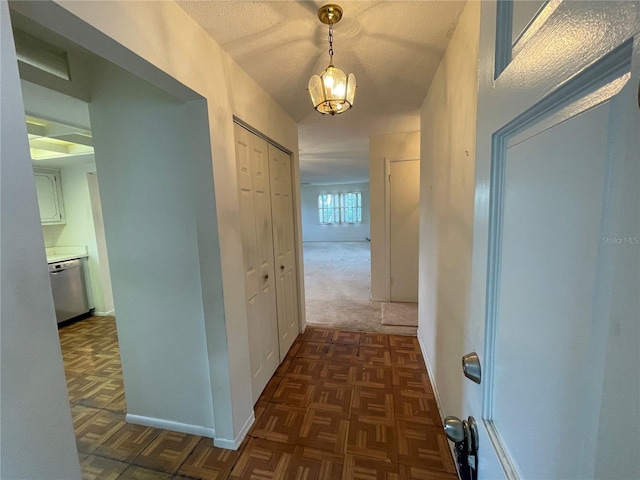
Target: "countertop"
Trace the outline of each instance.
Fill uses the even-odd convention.
[[[72,246],[68,247],[52,247],[46,248],[47,263],[51,263],[72,260],[72,259],[87,258],[88,256],[86,246]]]

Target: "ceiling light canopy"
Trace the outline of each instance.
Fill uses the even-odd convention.
[[[329,25],[329,47],[330,65],[319,75],[313,75],[309,82],[308,88],[314,108],[323,115],[333,115],[347,111],[353,106],[356,86],[356,80],[354,74],[347,75],[333,65],[333,25],[342,19],[343,10],[339,5],[328,4],[318,9],[318,17],[322,23]]]

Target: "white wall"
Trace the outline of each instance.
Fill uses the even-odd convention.
[[[293,153],[295,195],[299,196],[298,145],[296,124],[182,9],[172,2],[17,2],[11,6],[30,19],[118,65],[186,102],[186,119],[198,115],[199,122],[191,123],[185,135],[199,147],[185,149],[179,161],[192,168],[190,189],[196,197],[194,201],[195,220],[184,235],[193,235],[198,247],[197,265],[201,282],[200,306],[204,313],[204,327],[212,391],[217,445],[236,447],[253,420],[248,359],[247,323],[243,289],[237,288],[243,281],[241,234],[232,118],[236,116]],[[304,318],[304,299],[301,238],[298,237],[298,286],[301,293],[301,318]],[[300,232],[300,209],[296,206],[297,226]],[[120,309],[114,280],[115,308]],[[204,139],[208,146],[203,152],[198,141]],[[171,248],[167,246],[162,253],[172,256]],[[134,204],[142,201],[132,192]],[[101,167],[98,163],[98,173],[102,188]],[[135,157],[116,160],[133,162]],[[199,96],[207,101],[192,101]],[[148,173],[163,175],[155,169]],[[137,125],[138,131],[144,131],[143,126]]]
[[[382,135],[371,137],[369,147],[370,175],[370,199],[371,261],[371,295],[373,300],[388,300],[387,281],[387,251],[385,205],[385,158],[391,160],[407,160],[420,159],[420,138],[421,132],[411,132]]]
[[[419,294],[419,326],[418,333],[445,414],[462,417],[465,413],[465,388],[480,388],[463,378],[459,359],[465,354],[465,338],[468,333],[469,309],[471,290],[475,180],[475,166],[479,31],[480,27],[480,2],[468,2],[431,85],[421,109],[421,153]]]
[[[151,422],[175,422],[172,428],[213,436],[214,422],[199,265],[195,209],[196,193],[191,183],[193,158],[183,155],[189,144],[186,129],[190,123],[207,121],[205,118],[187,118],[185,105],[159,89],[110,64],[96,65],[90,108],[95,153],[109,255],[113,290],[118,314],[116,318],[118,328],[128,420]]]
[[[113,315],[115,311],[106,241],[101,201],[97,177],[97,173],[88,173],[87,177],[95,237],[96,249],[96,259],[98,266],[97,276],[100,281],[96,284],[101,286],[100,290],[93,293],[98,297],[101,293],[103,297],[96,300],[96,314]],[[100,311],[100,306],[104,309]]]
[[[366,238],[370,238],[370,210],[369,183],[358,183],[356,184],[313,185],[301,187],[302,232],[304,241],[366,241]],[[318,209],[318,195],[327,193],[336,194],[351,192],[362,192],[362,224],[343,224],[323,225],[319,224]]]
[[[0,477],[4,479],[77,479],[81,478],[58,337],[53,302],[46,264],[35,186],[30,158],[21,92],[7,2],[0,2],[0,102],[2,106],[0,113],[0,233],[0,298],[0,426]]]
[[[24,109],[27,114],[35,117],[54,121],[90,131],[91,129],[87,102],[71,96],[59,92],[49,88],[21,79],[21,85],[23,93],[24,103]],[[81,86],[86,90],[86,85]]]

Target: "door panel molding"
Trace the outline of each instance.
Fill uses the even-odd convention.
[[[495,9],[494,80],[502,82],[504,76],[511,77],[509,82],[515,80],[523,86],[529,83],[527,78],[517,77],[524,66],[527,70],[537,69],[540,75],[546,76],[554,73],[575,73],[607,53],[596,47],[586,51],[579,51],[579,45],[596,40],[592,37],[597,34],[597,43],[605,45],[611,40],[624,36],[628,38],[638,33],[629,28],[631,18],[635,17],[634,2],[595,1],[581,2],[558,0],[546,0],[520,32],[514,37],[514,23],[522,24],[524,19],[513,17],[531,14],[527,11],[515,12],[522,5],[516,0],[498,0]],[[573,30],[574,41],[565,44],[553,45],[553,39],[558,37],[560,32],[567,29]],[[516,30],[523,28],[516,25]]]
[[[507,478],[518,478],[518,474],[494,422],[494,400],[496,344],[501,283],[503,229],[505,194],[505,180],[507,164],[507,148],[512,147],[610,100],[620,92],[630,77],[633,43],[630,38],[601,59],[566,82],[530,108],[516,117],[493,134],[491,144],[490,191],[486,296],[485,303],[485,358],[483,368],[483,421],[489,437],[503,465]]]
[[[515,13],[515,9],[518,4],[515,0],[501,0],[497,2],[496,19],[495,69],[494,74],[494,79],[498,78],[516,56],[520,53],[531,38],[535,35],[562,2],[564,0],[544,0],[530,19],[527,15],[527,21],[523,28],[519,31],[514,32]],[[518,34],[514,39],[514,33]]]
[[[488,358],[492,358],[497,310],[494,301],[499,291],[500,280],[499,276],[504,194],[504,176],[506,164],[506,151],[509,140],[536,124],[550,117],[556,112],[579,101],[583,97],[588,97],[590,93],[600,91],[605,87],[621,79],[616,88],[606,91],[607,97],[596,99],[598,103],[582,105],[584,111],[598,104],[607,101],[620,91],[629,78],[634,43],[630,39],[594,65],[592,68],[586,70],[510,122],[494,134],[492,140],[491,183],[489,225],[489,244],[486,313],[487,342],[485,346]],[[485,389],[492,383],[493,364],[490,362],[486,364]],[[490,418],[491,395],[486,391],[484,415]],[[557,123],[565,119],[556,119]],[[581,113],[575,111],[573,115]]]
[[[564,0],[546,0],[529,20],[527,24],[513,41],[511,49],[511,59],[515,58],[522,51],[525,46],[542,27]],[[514,19],[512,17],[512,24]],[[509,0],[512,2],[515,0]]]
[[[496,10],[496,26],[495,47],[494,59],[495,57],[494,79],[497,79],[510,63],[512,59],[512,35],[513,13],[513,0],[497,1]]]

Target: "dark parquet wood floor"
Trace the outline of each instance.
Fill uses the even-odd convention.
[[[310,328],[297,339],[255,406],[256,421],[240,449],[232,452],[214,447],[211,439],[124,423],[126,408],[115,322],[113,317],[93,317],[60,328],[59,332],[83,479],[145,479],[362,480],[455,480],[457,476],[416,337]]]

